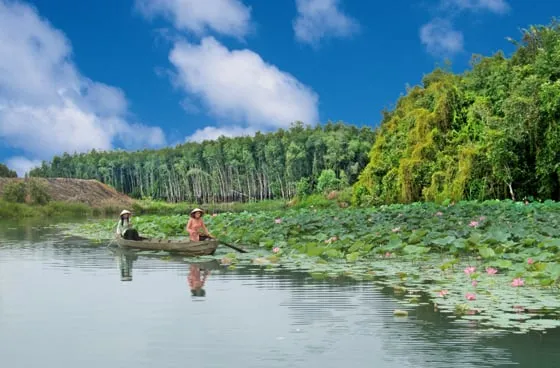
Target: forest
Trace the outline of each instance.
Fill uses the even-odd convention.
[[[150,197],[174,202],[186,200],[198,202],[256,200],[275,198],[287,199],[299,194],[325,189],[324,182],[336,182],[335,187],[353,186],[353,203],[368,205],[425,201],[506,199],[519,200],[560,200],[560,47],[560,25],[554,19],[549,26],[533,26],[524,30],[519,41],[511,40],[516,49],[509,58],[500,51],[491,56],[473,55],[470,70],[459,75],[448,68],[438,68],[423,77],[421,85],[408,88],[392,111],[382,111],[383,118],[379,128],[357,127],[341,123],[312,127],[297,122],[289,129],[248,137],[226,138],[198,143],[190,143],[155,151],[124,152],[120,151],[62,155],[32,171],[30,176],[84,178],[98,179],[135,198]]]
[[[370,154],[370,160],[354,187],[353,196],[355,203],[407,203],[419,201],[509,199],[516,200],[549,199],[560,200],[560,25],[555,20],[548,26],[533,26],[524,31],[520,41],[510,40],[517,48],[509,59],[501,51],[490,57],[472,56],[472,69],[460,75],[439,68],[423,78],[422,86],[410,88],[406,96],[400,98],[395,109],[385,114]]]
[[[185,201],[202,203],[273,199],[290,199],[298,193],[310,193],[318,188],[324,190],[328,187],[335,189],[343,188],[356,181],[360,172],[368,162],[368,154],[373,144],[375,133],[369,126],[361,128],[343,123],[328,123],[323,126],[310,127],[298,122],[293,124],[290,129],[263,134],[259,133],[251,137],[220,138],[199,143],[190,142],[171,148],[131,152],[121,151],[98,152],[94,150],[88,153],[56,155],[50,163],[43,162],[42,166],[31,171],[29,176],[95,179],[112,186],[117,190],[136,198],[151,198],[174,202]]]

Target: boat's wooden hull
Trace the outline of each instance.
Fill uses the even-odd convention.
[[[187,240],[148,239],[139,240],[137,241],[124,239],[120,237],[117,237],[116,242],[121,248],[144,250],[158,250],[171,252],[189,256],[213,255],[215,252],[219,244],[217,240],[207,240],[198,242]]]

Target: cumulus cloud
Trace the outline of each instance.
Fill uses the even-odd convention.
[[[244,136],[248,136],[256,134],[256,130],[250,127],[231,126],[227,127],[216,127],[208,126],[204,128],[196,130],[193,134],[187,137],[186,141],[195,142],[201,142],[205,140],[214,140],[222,136],[227,137]]]
[[[428,51],[432,54],[440,56],[447,56],[458,52],[463,49],[463,34],[452,27],[450,21],[442,19],[436,19],[421,27],[420,34],[421,41],[426,47]]]
[[[189,43],[184,41],[176,43],[170,53],[169,59],[175,68],[175,78],[174,83],[206,107],[211,115],[229,124],[235,123],[235,128],[225,126],[219,127],[210,127],[197,131],[192,137],[199,139],[204,136],[209,137],[223,132],[238,135],[265,129],[288,127],[292,122],[299,121],[312,124],[318,122],[318,96],[313,90],[300,82],[293,76],[264,61],[259,55],[248,49],[230,50],[211,37],[206,37],[198,44]]]
[[[449,56],[463,50],[464,38],[463,33],[452,26],[451,19],[455,16],[467,11],[476,12],[489,12],[499,14],[506,14],[510,9],[509,4],[504,0],[439,0],[440,6],[438,10],[443,11],[444,15],[436,18],[421,27],[419,33],[422,44],[424,44],[428,52],[436,56]]]
[[[297,15],[293,23],[293,27],[296,39],[300,42],[310,44],[314,46],[318,45],[322,40],[329,37],[344,38],[350,37],[360,30],[360,26],[357,20],[343,13],[340,9],[340,0],[296,0]]]
[[[249,33],[251,29],[251,9],[245,5],[239,0],[136,0],[136,7],[146,18],[151,19],[158,17],[162,17],[172,22],[177,29],[188,30],[200,36],[204,35],[210,31],[241,38]]]
[[[483,11],[489,11],[495,13],[502,14],[507,13],[510,9],[509,4],[504,0],[444,0],[444,6],[457,8],[460,10]]]
[[[35,167],[39,167],[42,162],[39,160],[30,160],[24,157],[20,156],[16,156],[7,160],[6,163],[7,167],[15,171],[18,175],[18,177],[24,177],[25,174]]]
[[[166,143],[161,129],[127,121],[128,109],[126,98],[122,90],[90,79],[80,74],[71,59],[72,52],[70,43],[62,32],[52,27],[50,23],[39,15],[35,8],[20,2],[0,0],[0,138],[4,144],[22,150],[33,157],[25,161],[20,157],[12,159],[21,167],[28,167],[28,163],[64,152],[78,152],[93,149],[110,149],[115,143],[122,143],[125,147],[156,146]]]

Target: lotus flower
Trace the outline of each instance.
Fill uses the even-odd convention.
[[[490,267],[486,269],[487,274],[492,275],[493,275],[497,273],[497,269]]]
[[[400,227],[395,227],[397,228],[393,228],[392,231],[393,232],[395,233],[400,231]]]
[[[273,253],[278,253],[280,250],[280,248],[278,247],[276,247],[272,249]]]
[[[446,297],[444,296],[448,294],[448,291],[446,290],[442,290],[438,293],[439,297]]]
[[[471,221],[469,225],[471,227],[477,227],[479,224],[479,222],[477,221]]]
[[[524,280],[520,278],[517,278],[513,280],[511,284],[514,287],[519,287],[524,285]]]
[[[476,287],[478,283],[477,280],[473,280],[471,284],[472,284],[473,287]]]
[[[386,252],[385,255],[385,257],[389,258],[390,257],[393,255],[389,252]]]
[[[465,274],[469,275],[475,272],[476,268],[477,267],[470,266],[464,269]]]
[[[212,213],[212,217],[216,217],[218,215],[214,213],[213,215]]]
[[[282,219],[280,218],[276,218],[275,221],[276,224],[278,224],[282,223]]]
[[[531,258],[528,258],[527,262],[530,266],[531,265],[534,263],[534,260]]]
[[[476,295],[473,293],[466,293],[465,297],[466,297],[467,300],[476,300]]]

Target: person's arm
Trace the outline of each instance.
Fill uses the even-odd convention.
[[[187,223],[186,227],[186,231],[190,234],[193,232],[192,225],[192,218],[190,218]]]
[[[205,233],[205,235],[210,236],[212,237],[207,228],[203,220],[201,219],[202,228],[204,229]]]

